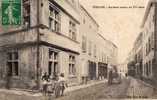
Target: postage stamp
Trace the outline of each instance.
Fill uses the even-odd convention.
[[[21,23],[21,0],[2,0],[1,6],[2,8],[2,25],[20,25]]]

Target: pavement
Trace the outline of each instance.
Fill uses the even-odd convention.
[[[154,97],[152,96],[154,91],[153,88],[148,85],[146,84],[148,83],[145,83],[142,81],[141,80],[130,77],[129,76],[130,81],[130,85],[127,91],[127,97],[130,98],[132,98],[145,99],[149,98],[149,99]]]
[[[108,100],[113,99],[118,100],[125,99],[123,100],[133,99],[137,100],[138,99],[157,99],[152,96],[153,92],[153,88],[150,87],[143,82],[137,79],[130,77],[126,78],[123,78],[121,83],[119,84],[115,84],[109,85],[107,84],[107,80],[91,81],[88,84],[75,86],[66,88],[64,96],[57,98],[56,99],[54,95],[44,96],[43,97],[42,93],[38,93],[25,91],[17,90],[12,90],[0,89],[0,100]]]
[[[13,89],[9,90],[5,89],[0,89],[0,100],[46,100],[42,93],[30,92],[21,90]],[[66,88],[65,93],[65,94],[79,90],[86,88],[91,87],[95,85],[103,84],[107,82],[107,80],[96,80],[98,81],[93,81],[84,85],[73,86],[71,87]],[[52,96],[54,96],[53,94]]]
[[[122,99],[126,97],[126,92],[128,88],[129,84],[129,80],[125,79],[124,78],[120,84],[115,84],[109,85],[106,83],[97,84],[90,87],[84,88],[86,89],[81,89],[74,92],[70,92],[66,94],[65,95],[65,96],[55,99],[58,100],[108,100],[113,99],[111,100],[116,99],[114,100]]]
[[[89,82],[91,83],[80,85],[69,87],[65,90],[65,94],[67,92],[72,92],[77,90],[82,89],[93,86],[98,84],[105,83],[107,82],[106,78],[105,80],[101,80],[97,81],[97,80]]]

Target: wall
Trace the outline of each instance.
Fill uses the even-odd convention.
[[[146,47],[147,49],[146,44],[148,44],[149,38],[154,41],[154,40],[152,36],[153,34],[154,36],[154,16],[155,6],[153,3],[150,9],[149,13],[143,28],[144,37],[143,40],[143,56],[144,60],[143,58],[143,63],[144,69],[143,67],[144,76],[148,78],[152,78],[153,76],[152,68],[153,68],[153,63],[152,63],[154,56],[154,51],[151,47],[151,50],[148,55],[146,52]],[[152,66],[149,66],[150,70],[149,75],[146,75],[147,68],[146,67],[146,62],[147,64],[150,60],[152,65]],[[151,45],[153,45],[152,42]]]
[[[36,48],[31,46],[26,47],[18,48],[17,48],[19,56],[18,63],[19,61],[18,67],[19,65],[19,75],[17,76],[12,76],[11,81],[9,82],[11,82],[10,86],[16,88],[14,87],[23,88],[27,88],[27,89],[31,87],[32,86],[31,81],[32,80],[36,81],[35,80],[36,76]],[[7,71],[7,51],[12,50],[12,48],[8,49],[4,51],[1,51],[0,54],[4,56],[0,58],[0,64],[1,74],[1,83],[4,83],[0,85],[2,86],[5,86],[5,82],[2,82],[2,81],[6,81],[7,77],[6,79]]]

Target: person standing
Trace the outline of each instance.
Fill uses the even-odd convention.
[[[42,89],[43,93],[46,97],[47,92],[47,88],[48,84],[47,86],[48,82],[48,78],[49,80],[48,75],[46,71],[42,76],[41,81],[42,79],[42,86],[43,84]]]
[[[112,84],[112,80],[113,78],[112,74],[113,74],[112,70],[109,71],[108,84],[111,85]]]
[[[61,96],[63,96],[65,88],[66,86],[67,88],[67,84],[66,81],[64,77],[64,73],[61,73],[59,77],[59,81],[61,92]]]
[[[60,89],[61,91],[60,87],[59,78],[57,74],[56,77],[57,75],[54,85],[55,96],[57,99],[60,95]]]

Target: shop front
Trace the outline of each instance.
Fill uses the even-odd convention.
[[[89,80],[95,80],[96,78],[96,63],[91,61],[88,61],[89,67],[89,73],[88,77],[89,75]]]
[[[105,63],[99,62],[98,65],[98,79],[103,79],[107,78],[107,64]]]

